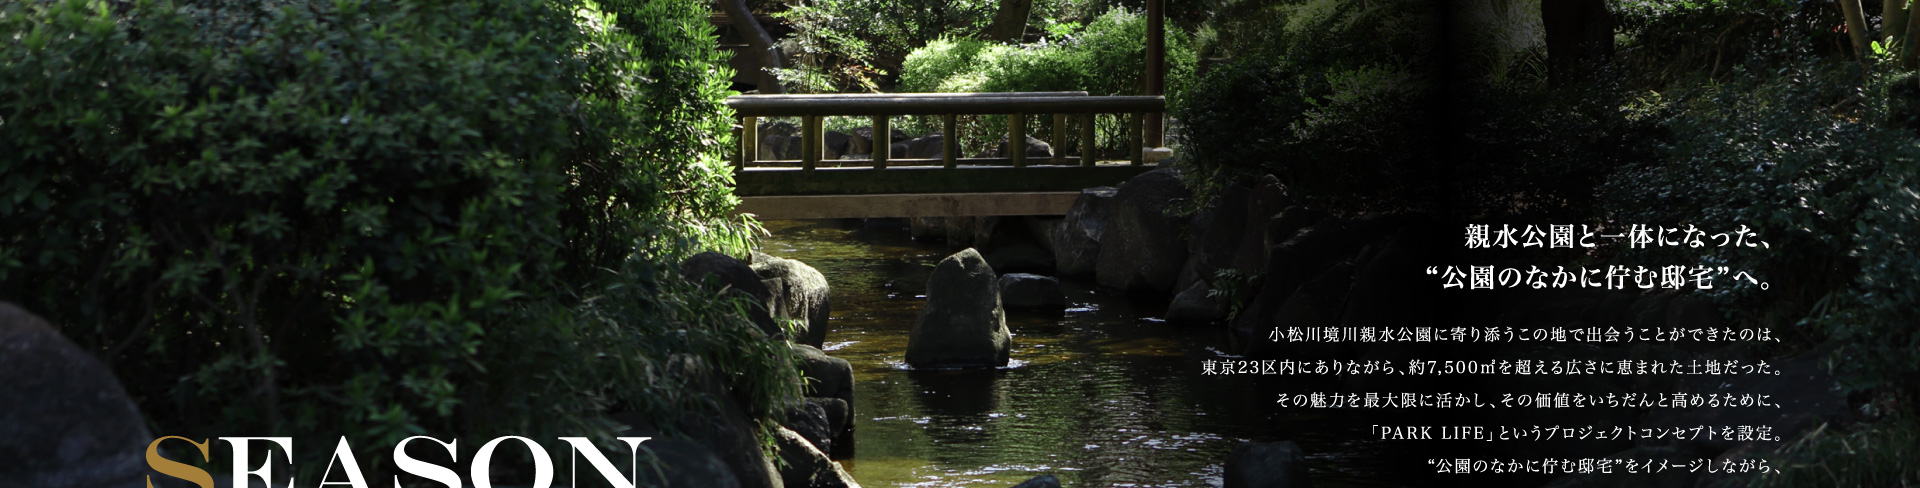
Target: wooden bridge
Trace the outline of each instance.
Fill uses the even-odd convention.
[[[1160,146],[1157,121],[1166,108],[1163,96],[1087,96],[1085,92],[750,95],[730,97],[726,102],[739,116],[739,150],[735,156],[736,194],[743,199],[738,211],[769,219],[1029,215],[1063,215],[1083,188],[1115,185],[1148,169],[1143,148]],[[939,158],[895,158],[891,151],[891,117],[919,115],[942,117],[942,150]],[[959,158],[957,115],[1007,115],[1007,142],[1004,158]],[[829,116],[871,116],[873,148],[870,160],[825,159],[826,146],[822,118]],[[800,116],[800,159],[756,161],[762,139],[758,133],[759,118]],[[1127,120],[1129,156],[1126,161],[1099,161],[1096,155],[1095,116],[1109,113]],[[1027,115],[1052,115],[1052,159],[1030,162],[1024,147]],[[1078,128],[1079,157],[1067,157],[1063,148],[1069,124]]]

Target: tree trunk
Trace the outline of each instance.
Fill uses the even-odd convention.
[[[1613,52],[1613,21],[1605,0],[1543,0],[1540,5],[1549,72],[1549,82],[1557,85],[1570,78],[1578,78],[1580,69],[1592,61],[1609,57]]]
[[[718,2],[734,27],[739,30],[749,47],[749,51],[755,54],[760,68],[759,77],[760,83],[757,87],[761,94],[782,94],[784,90],[777,77],[767,69],[783,67],[769,34],[760,26],[743,0],[721,0]]]
[[[1848,33],[1857,59],[1865,59],[1871,52],[1868,43],[1868,36],[1861,5],[1859,0],[1839,0]]]
[[[983,33],[983,39],[1001,42],[1019,42],[1023,40],[1027,21],[1033,4],[1032,0],[1000,0],[998,9],[993,21]]]
[[[1901,66],[1910,69],[1916,66],[1916,54],[1920,54],[1916,49],[1916,37],[1920,37],[1920,16],[1913,15],[1910,7],[1905,12],[1906,26],[1904,30],[1905,37],[1901,40],[1898,52],[1900,56],[1899,62]]]
[[[1904,42],[1906,36],[1908,19],[1908,11],[1906,7],[1907,0],[1883,0],[1882,20],[1883,30],[1880,37],[1883,43],[1898,40]]]

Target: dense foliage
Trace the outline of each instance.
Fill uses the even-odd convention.
[[[1028,45],[1005,45],[970,39],[942,39],[916,50],[906,58],[898,90],[906,92],[1003,92],[1026,91],[1086,91],[1092,95],[1133,95],[1146,92],[1142,85],[1147,21],[1142,14],[1116,9],[1103,15],[1072,35],[1052,43]],[[1167,76],[1167,90],[1170,96],[1185,92],[1197,64],[1188,37],[1170,25],[1165,31]]]
[[[1920,301],[1920,259],[1910,247],[1920,232],[1920,203],[1915,196],[1920,168],[1920,143],[1911,116],[1920,81],[1884,57],[1862,64],[1833,49],[1832,35],[1796,4],[1732,13],[1706,5],[1671,12],[1672,19],[1641,21],[1647,26],[1670,26],[1675,20],[1719,16],[1724,24],[1772,22],[1771,41],[1740,56],[1737,62],[1706,63],[1681,50],[1663,64],[1652,52],[1630,53],[1622,63],[1696,67],[1686,77],[1663,72],[1664,92],[1641,97],[1636,108],[1661,127],[1660,157],[1617,169],[1602,190],[1608,216],[1623,222],[1673,222],[1725,229],[1748,226],[1765,238],[1770,247],[1755,249],[1716,249],[1687,255],[1703,264],[1753,270],[1769,279],[1765,292],[1751,283],[1728,283],[1713,295],[1739,318],[1784,332],[1801,348],[1830,339],[1842,345],[1835,363],[1856,392],[1912,401],[1920,369],[1911,359],[1920,349],[1920,316],[1912,312]],[[1867,408],[1886,413],[1877,400]]]
[[[606,432],[602,412],[624,409],[672,420],[690,398],[663,374],[671,356],[693,354],[729,374],[760,416],[793,390],[785,348],[757,338],[734,304],[701,295],[661,265],[700,247],[743,251],[751,223],[726,217],[733,202],[720,150],[725,147],[724,82],[704,3],[685,0],[608,1],[609,12],[568,0],[419,2],[62,0],[0,3],[0,74],[0,297],[61,323],[65,335],[105,357],[163,435],[349,436],[358,446],[388,443],[413,434],[534,437]]]
[[[1835,3],[1771,1],[1611,2],[1615,48],[1612,57],[1583,60],[1549,77],[1538,43],[1543,28],[1511,19],[1540,15],[1538,3],[1481,0],[1441,18],[1411,2],[1304,1],[1242,5],[1240,21],[1214,24],[1199,36],[1203,52],[1239,51],[1235,59],[1207,73],[1176,108],[1187,125],[1183,155],[1203,188],[1251,173],[1276,173],[1295,193],[1342,212],[1409,208],[1459,219],[1538,219],[1589,222],[1617,233],[1634,224],[1754,232],[1767,246],[1595,251],[1576,258],[1601,264],[1719,266],[1750,272],[1769,286],[1724,278],[1699,295],[1717,301],[1735,323],[1771,328],[1785,343],[1759,346],[1765,355],[1792,355],[1826,345],[1864,423],[1813,432],[1779,452],[1797,472],[1764,480],[1772,485],[1861,486],[1914,481],[1897,456],[1912,449],[1913,404],[1920,398],[1920,313],[1920,256],[1913,251],[1920,221],[1920,77],[1897,61],[1898,43],[1855,57]],[[1446,26],[1444,34],[1424,32],[1422,26]]]
[[[1092,95],[1136,95],[1144,93],[1146,18],[1138,13],[1114,8],[1054,43],[1010,45],[965,38],[940,39],[912,52],[905,61],[898,88],[904,92],[974,92],[1085,91]],[[1198,65],[1188,36],[1171,24],[1165,27],[1166,90],[1172,99],[1187,91]],[[962,130],[962,137],[997,142],[1006,125],[1002,117],[971,118]],[[1125,128],[1118,119],[1102,117],[1098,135],[1101,147],[1118,152]],[[932,117],[909,121],[904,128],[915,133],[929,133],[939,130]],[[1051,120],[1045,118],[1029,125],[1043,138],[1050,128]]]
[[[910,53],[943,39],[974,39],[988,27],[998,10],[1009,2],[998,0],[819,0],[762,6],[785,22],[793,33],[778,42],[796,64],[782,74],[782,79],[801,92],[864,91],[909,91],[894,85],[909,70],[903,66]],[[1027,18],[1026,35],[1014,42],[1061,41],[1116,7],[1137,12],[1145,6],[1140,0],[1034,0]],[[1167,5],[1173,21],[1186,17],[1185,12],[1199,13],[1203,10],[1178,0]]]
[[[781,76],[798,91],[826,92],[839,91],[873,91],[897,74],[900,61],[910,51],[945,34],[974,35],[990,22],[998,2],[989,0],[942,1],[854,0],[833,0],[813,2],[796,2],[777,14],[794,29],[792,34],[780,40],[780,46],[798,62]]]
[[[1439,142],[1433,122],[1434,64],[1434,13],[1425,2],[1358,2],[1320,0],[1269,7],[1267,29],[1244,29],[1259,39],[1240,43],[1246,49],[1230,63],[1214,68],[1183,96],[1174,97],[1175,117],[1184,122],[1181,157],[1205,174],[1218,175],[1222,180],[1240,175],[1266,173],[1281,176],[1294,190],[1316,198],[1389,205],[1409,200],[1430,201],[1442,163],[1430,155]]]

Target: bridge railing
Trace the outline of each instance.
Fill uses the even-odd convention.
[[[1128,116],[1128,148],[1131,165],[1144,164],[1144,120],[1166,110],[1163,96],[1089,96],[1084,92],[1017,92],[1013,93],[945,93],[754,95],[729,97],[726,102],[740,118],[740,148],[733,161],[738,172],[758,162],[758,119],[765,117],[801,117],[801,157],[797,161],[801,171],[811,173],[823,160],[826,143],[822,119],[828,116],[872,116],[872,169],[887,169],[890,163],[901,166],[939,165],[950,170],[965,165],[1008,165],[1022,169],[1029,163],[1025,149],[1027,115],[1054,115],[1053,143],[1065,142],[1069,116],[1078,119],[1080,157],[1071,159],[1057,146],[1050,162],[1063,165],[1075,160],[1080,167],[1096,167],[1095,116],[1105,114]],[[940,159],[898,159],[891,157],[891,116],[937,115],[942,117],[942,150]],[[1004,115],[1008,117],[1006,150],[1001,158],[959,158],[956,117],[960,115]],[[777,163],[791,163],[797,160],[772,160]]]

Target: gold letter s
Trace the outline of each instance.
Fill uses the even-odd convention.
[[[209,442],[204,441],[195,443],[190,439],[177,436],[165,436],[157,439],[150,443],[146,451],[147,462],[151,468],[163,474],[194,483],[201,488],[214,488],[214,482],[210,473],[202,469],[186,464],[164,458],[159,453],[157,447],[160,442],[169,439],[178,439],[186,441],[196,446],[202,455],[204,460],[210,462]],[[154,488],[149,475],[146,481],[146,488]]]

